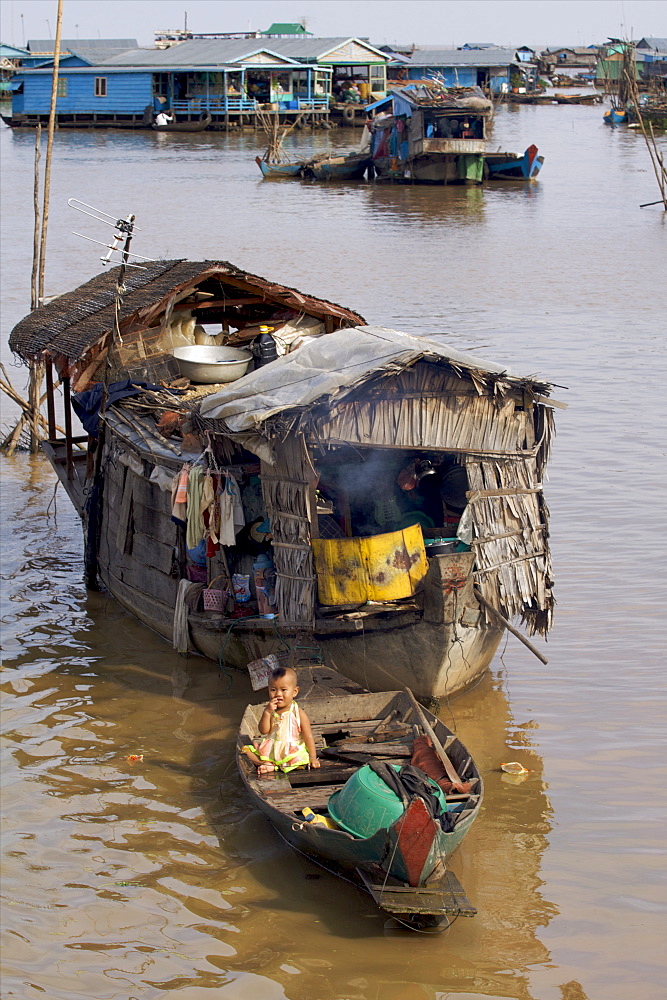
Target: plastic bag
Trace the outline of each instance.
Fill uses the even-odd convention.
[[[233,574],[232,581],[234,592],[234,598],[237,603],[245,603],[249,601],[251,597],[250,584],[250,576],[243,574]]]

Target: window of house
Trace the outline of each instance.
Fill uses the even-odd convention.
[[[165,73],[157,73],[153,75],[153,92],[154,96],[168,97],[169,93],[169,74]]]
[[[384,64],[380,65],[370,66],[371,91],[375,93],[378,92],[383,93],[386,89],[386,68]]]
[[[68,92],[68,79],[65,77],[59,77],[57,85],[57,97],[66,97]]]
[[[96,97],[107,97],[107,77],[95,77],[95,88],[94,92]]]

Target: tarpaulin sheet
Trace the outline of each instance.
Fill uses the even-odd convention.
[[[343,329],[321,337],[247,375],[203,400],[200,409],[202,417],[223,421],[229,430],[237,433],[258,428],[264,421],[282,411],[310,405],[319,399],[332,396],[343,389],[350,388],[369,374],[395,364],[402,367],[422,357],[435,357],[447,360],[460,367],[497,375],[510,375],[508,368],[456,350],[432,338],[424,338],[381,327],[362,326]]]

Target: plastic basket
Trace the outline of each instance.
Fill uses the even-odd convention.
[[[228,595],[228,589],[223,590],[214,588],[213,584],[222,577],[221,575],[213,579],[208,587],[202,591],[203,597],[203,602],[204,610],[209,611],[213,611],[224,612]]]

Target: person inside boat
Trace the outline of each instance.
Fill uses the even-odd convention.
[[[173,112],[161,110],[156,116],[155,121],[156,126],[164,126],[172,123],[173,119]]]
[[[297,706],[295,699],[299,690],[295,669],[278,666],[272,673],[268,685],[270,699],[263,712],[258,725],[259,731],[264,738],[242,748],[243,753],[255,764],[260,775],[278,770],[286,772],[302,767],[320,768],[309,718],[305,712]]]

